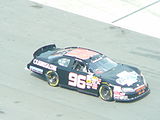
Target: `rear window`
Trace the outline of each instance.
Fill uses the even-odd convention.
[[[44,52],[38,55],[40,56],[37,57],[43,58],[47,58],[54,52],[52,51],[46,51],[48,52]]]
[[[58,60],[58,64],[61,66],[68,67],[69,63],[70,63],[70,59],[66,58],[62,58]]]

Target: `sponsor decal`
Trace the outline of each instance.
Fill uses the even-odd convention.
[[[43,74],[43,70],[39,68],[32,66],[30,66],[29,69],[34,72],[41,74]]]
[[[42,61],[35,59],[33,60],[33,64],[46,68],[51,70],[56,71],[57,66],[56,68],[56,66]]]
[[[116,81],[117,83],[123,85],[127,84],[129,86],[133,85],[132,84],[137,82],[138,81],[137,78],[139,75],[134,71],[130,72],[124,71],[116,75],[119,77]]]
[[[122,92],[121,87],[117,86],[114,86],[114,91],[113,89],[114,94],[114,98],[117,99],[128,99],[128,96],[125,96],[125,93]]]
[[[140,91],[142,92],[138,92],[138,96],[139,95],[145,92],[145,90]]]
[[[135,89],[137,93],[138,92],[142,90],[145,89],[145,85],[142,85],[140,86]]]
[[[140,86],[135,89],[136,91],[139,95],[145,92],[145,90],[146,86],[144,85],[142,85]]]
[[[99,84],[100,86],[101,81],[102,80],[98,78],[98,77],[90,75],[87,75],[87,77],[86,84],[88,89],[92,89],[90,88],[95,89],[99,88],[98,87]]]

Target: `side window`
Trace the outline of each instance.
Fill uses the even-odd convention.
[[[68,67],[69,63],[70,63],[70,59],[66,58],[62,58],[58,60],[58,64],[61,66]]]
[[[87,72],[87,70],[86,65],[81,62],[77,61],[74,61],[72,69],[77,70],[75,71]]]

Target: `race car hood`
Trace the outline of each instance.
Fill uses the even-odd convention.
[[[113,85],[124,86],[133,86],[133,85],[138,83],[140,86],[140,84],[144,84],[143,81],[143,76],[141,76],[141,73],[139,69],[128,65],[122,64],[118,64],[117,66],[108,71],[101,74],[100,77],[102,80],[107,82]]]

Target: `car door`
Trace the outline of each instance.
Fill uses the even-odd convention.
[[[98,88],[100,84],[101,81],[102,80],[97,77],[93,75],[95,74],[91,72],[88,68],[87,64],[83,61],[76,59],[73,63],[72,65],[71,63],[71,70],[68,75],[68,86],[69,86],[76,89],[77,90],[81,92],[88,93],[86,94],[98,95]]]
[[[77,60],[76,60],[73,58],[65,56],[66,57],[62,57],[58,59],[57,59],[55,64],[58,66],[56,72],[58,73],[60,81],[59,85],[63,87],[65,87],[73,89],[82,88],[80,89],[85,89],[85,83],[87,72],[84,72],[85,67],[84,69],[82,69],[84,65],[83,63]]]
[[[70,71],[68,75],[68,86],[72,88],[74,88],[78,90],[85,90],[86,88],[86,81],[88,73],[87,72],[87,68],[84,62],[80,60],[77,59],[75,60],[74,61],[70,67],[71,67]]]
[[[71,89],[80,91],[81,92],[87,93],[95,95],[97,95],[97,91],[98,87],[97,82],[98,84],[99,80],[97,77],[95,77],[93,73],[88,70],[88,68],[87,64],[83,61],[78,59],[63,57],[64,58],[60,58],[57,62],[59,66],[58,67],[57,71],[59,75],[60,82],[60,86],[63,87]]]

